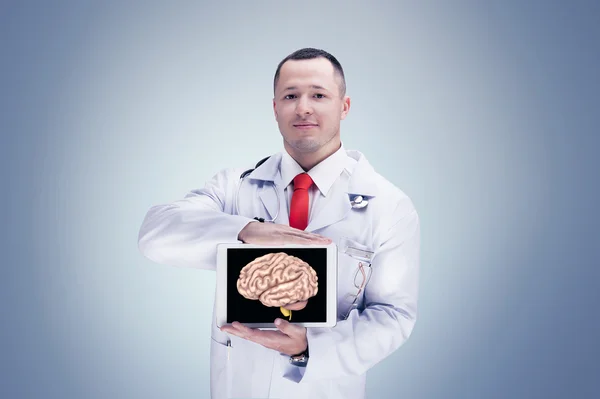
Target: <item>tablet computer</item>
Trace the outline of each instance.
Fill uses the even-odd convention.
[[[251,328],[276,329],[274,322],[276,318],[283,318],[291,323],[307,327],[334,327],[337,321],[337,248],[334,243],[327,245],[298,245],[294,244],[271,246],[238,243],[234,244],[219,244],[217,248],[216,305],[216,322],[218,327],[237,321]],[[290,314],[281,305],[291,298],[298,298],[299,295],[309,296],[303,309],[299,310],[292,310]]]

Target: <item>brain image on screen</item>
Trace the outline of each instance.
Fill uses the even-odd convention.
[[[307,300],[318,293],[318,278],[314,269],[306,262],[299,258],[280,252],[278,253],[271,253],[257,258],[242,268],[237,284],[238,292],[247,299],[258,300],[264,305],[270,307],[280,307],[283,314],[291,317],[291,311],[283,308],[287,305]]]

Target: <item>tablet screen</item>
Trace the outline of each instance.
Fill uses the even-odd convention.
[[[227,324],[236,321],[243,323],[273,323],[276,318],[280,318],[295,322],[309,323],[326,322],[327,306],[326,302],[327,294],[327,248],[271,248],[266,247],[262,248],[227,248]],[[317,294],[309,299],[304,309],[292,311],[291,320],[283,315],[279,307],[269,307],[264,305],[258,300],[247,299],[238,292],[237,283],[242,268],[259,257],[273,252],[283,252],[291,256],[295,256],[306,262],[315,270],[318,280],[318,287]]]

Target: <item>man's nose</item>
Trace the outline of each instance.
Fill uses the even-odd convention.
[[[308,100],[304,97],[300,97],[298,100],[296,107],[296,112],[298,116],[308,115],[312,114],[312,109],[310,105]]]

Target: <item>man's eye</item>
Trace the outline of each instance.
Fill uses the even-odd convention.
[[[295,97],[295,95],[291,94],[287,95],[283,98],[286,99],[294,99]]]
[[[324,98],[326,97],[322,94],[318,93],[319,94],[315,94],[315,97],[320,98]]]

